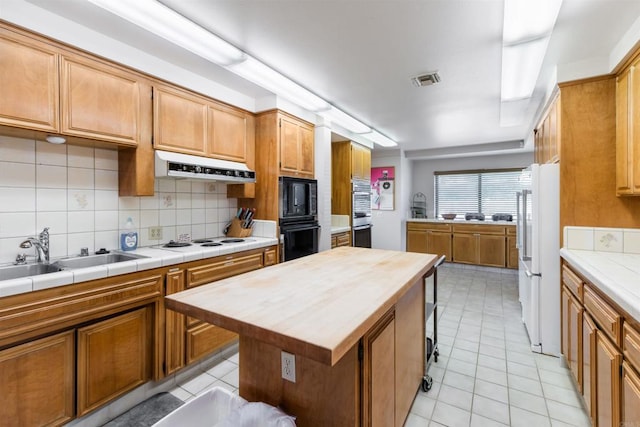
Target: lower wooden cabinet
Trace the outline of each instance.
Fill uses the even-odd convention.
[[[503,226],[471,224],[454,224],[452,228],[453,234],[453,262],[499,267],[507,267],[506,259],[507,255],[506,248],[506,228]]]
[[[5,425],[37,426],[48,425],[62,425],[75,417],[75,395],[74,391],[75,373],[75,331],[71,330],[0,351],[0,391],[3,401],[0,407],[0,424]]]
[[[595,353],[596,339],[596,326],[594,322],[588,314],[584,312],[583,316],[582,339],[582,393],[587,412],[595,426],[595,406],[593,402],[593,395],[592,390],[596,384],[594,376],[595,374],[595,367],[592,362],[593,354]]]
[[[595,357],[594,367],[595,371],[595,386],[591,391],[594,395],[595,412],[596,426],[620,426],[620,368],[622,361],[622,354],[601,330],[596,330],[596,342],[595,351],[592,357]]]
[[[640,425],[640,375],[633,369],[629,363],[625,361],[622,365],[622,378],[621,401],[621,407],[622,411],[621,418],[621,426],[627,426]]]
[[[151,356],[152,352],[151,327],[152,321],[150,309],[146,307],[124,314],[78,329],[78,376],[77,380],[78,406],[77,411],[79,416],[83,415],[123,393],[143,384],[151,379]]]
[[[347,246],[351,246],[351,233],[348,231],[344,232],[338,233],[332,235],[331,238],[331,249],[338,247]]]
[[[507,264],[507,268],[518,269],[519,267],[519,253],[516,245],[517,241],[517,237],[515,235],[515,228],[514,231],[514,235],[507,235],[507,258],[506,260]]]
[[[436,254],[440,256],[444,255],[447,261],[452,261],[452,246],[451,225],[448,223],[442,223],[408,222],[407,227],[406,250],[411,252],[428,253]]]
[[[563,286],[561,296],[563,312],[562,315],[563,333],[562,350],[578,388],[581,392],[583,382],[582,369],[582,361],[580,356],[582,348],[582,319],[583,313],[582,306],[571,293],[566,286]]]

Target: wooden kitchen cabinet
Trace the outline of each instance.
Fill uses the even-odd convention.
[[[409,221],[407,224],[407,229],[406,250],[410,252],[428,253],[440,255],[445,255],[447,261],[451,261],[452,257],[452,248],[451,225],[447,223],[413,222]]]
[[[208,128],[209,132],[207,149],[206,151],[208,155],[220,159],[245,163],[247,159],[248,116],[245,112],[218,104],[213,107],[209,107],[209,124]]]
[[[636,59],[630,66],[621,72],[616,78],[616,195],[621,196],[629,196],[640,195],[640,65],[640,59]]]
[[[171,151],[187,154],[205,156],[207,148],[208,126],[208,103],[203,97],[184,90],[169,86],[155,84],[153,90],[153,122],[154,148],[162,150]]]
[[[582,377],[583,369],[582,362],[583,344],[582,340],[583,336],[582,330],[583,326],[583,311],[582,306],[565,285],[563,286],[561,295],[562,307],[562,350],[579,391],[582,392],[582,387],[583,381]]]
[[[78,329],[78,343],[77,412],[80,417],[114,398],[145,383],[151,379],[152,334],[151,329],[153,323],[151,309],[146,307],[95,323]]]
[[[55,133],[59,132],[59,90],[58,67],[60,58],[58,49],[51,45],[21,32],[10,30],[4,26],[0,26],[0,94],[0,125],[23,128]]]
[[[144,112],[149,110],[143,104],[151,104],[151,86],[137,75],[107,63],[78,55],[64,54],[61,60],[60,87],[61,117],[61,134],[88,139],[110,142],[121,145],[136,146],[141,139],[145,126],[151,126]]]
[[[595,361],[595,386],[591,391],[594,395],[594,400],[597,426],[616,426],[620,425],[620,388],[622,355],[620,352],[607,336],[600,329],[596,330]]]
[[[75,417],[75,395],[74,391],[75,373],[75,330],[65,332],[39,339],[0,351],[0,392],[4,398],[0,410],[0,422],[4,425],[39,426],[48,425],[64,425]]]
[[[359,179],[369,181],[371,180],[371,150],[358,144],[352,143],[351,146],[352,171],[351,175],[352,179]]]
[[[348,231],[344,232],[338,233],[332,235],[331,238],[331,249],[333,249],[337,247],[347,246],[351,246],[351,233]]]
[[[477,224],[453,224],[452,228],[453,234],[452,242],[453,252],[452,257],[454,262],[499,267],[506,267],[506,230],[505,226]]]
[[[290,176],[314,178],[314,143],[313,126],[305,122],[293,117],[283,115],[280,119],[280,174],[284,176]]]
[[[640,375],[638,375],[636,371],[628,362],[624,361],[622,365],[622,376],[621,399],[621,426],[636,425],[640,422]]]
[[[536,163],[557,163],[560,159],[560,107],[561,100],[558,94],[551,102],[544,115],[542,120],[535,130],[534,139],[534,158]]]
[[[516,227],[507,227],[507,242],[506,240],[507,248],[507,256],[506,258],[507,268],[515,269],[519,269],[519,253],[517,248],[517,244]]]
[[[582,352],[581,356],[582,362],[582,393],[587,412],[590,417],[593,424],[595,425],[595,405],[593,401],[594,396],[592,390],[596,384],[595,371],[595,367],[593,364],[593,354],[595,354],[596,338],[596,326],[589,314],[583,311],[582,336]]]
[[[175,311],[166,309],[165,312],[165,350],[164,375],[167,376],[177,371],[185,365],[185,316]],[[168,295],[179,292],[185,289],[185,272],[183,268],[178,267],[174,267],[167,272],[165,280],[166,295]]]

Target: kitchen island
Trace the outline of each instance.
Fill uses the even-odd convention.
[[[298,426],[324,425],[356,426],[361,425],[402,426],[423,376],[425,327],[424,278],[432,272],[437,259],[435,255],[349,247],[341,247],[175,294],[166,298],[166,307],[235,332],[240,335],[240,395],[249,401],[265,401],[297,417]],[[295,355],[295,382],[282,379],[282,351]]]

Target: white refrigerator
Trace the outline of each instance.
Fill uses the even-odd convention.
[[[519,252],[519,297],[522,307],[522,318],[529,336],[532,351],[556,356],[560,355],[560,293],[559,186],[559,164],[533,164],[522,172],[520,179],[521,189],[517,194],[517,244]]]

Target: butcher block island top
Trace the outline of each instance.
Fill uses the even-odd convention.
[[[252,338],[294,354],[328,365],[333,366],[390,310],[411,287],[432,269],[437,260],[436,255],[350,247],[341,247],[177,293],[166,297],[166,307],[238,333],[242,337]]]

